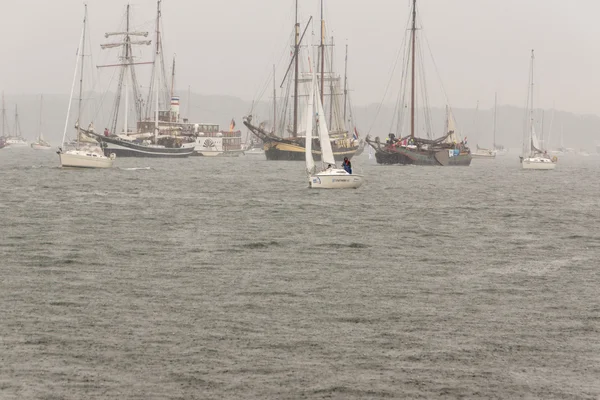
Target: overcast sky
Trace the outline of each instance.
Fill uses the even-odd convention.
[[[599,0],[419,0],[420,18],[452,107],[474,107],[479,99],[482,108],[492,108],[494,92],[498,92],[499,103],[523,106],[526,98],[530,49],[536,50],[537,105],[580,113],[600,113],[600,26],[597,22],[600,11]],[[294,0],[163,0],[164,45],[167,57],[177,54],[179,88],[190,86],[196,93],[233,95],[246,100],[254,99],[269,77],[273,63],[286,64],[289,53],[288,42],[293,25]],[[0,88],[9,93],[69,93],[83,13],[83,2],[79,0],[1,0],[0,27],[2,58],[0,65]],[[349,74],[355,104],[380,103],[390,76],[391,66],[400,47],[409,13],[409,0],[324,0],[329,33],[334,35],[339,46],[339,61],[343,56],[343,45],[348,42],[350,50]],[[105,42],[103,32],[119,29],[126,5],[124,0],[88,0],[88,7],[91,35],[95,53],[100,53],[99,45]],[[153,31],[156,6],[155,0],[136,0],[131,2],[134,26]],[[319,0],[300,0],[301,21],[307,21],[310,14],[319,20]]]

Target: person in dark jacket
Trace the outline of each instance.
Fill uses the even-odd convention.
[[[346,157],[344,157],[344,160],[342,165],[345,171],[349,173],[350,174],[352,174],[352,169],[350,160]]]

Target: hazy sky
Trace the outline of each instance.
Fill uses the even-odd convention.
[[[444,85],[454,107],[474,107],[478,99],[483,109],[493,105],[494,92],[498,92],[499,103],[523,106],[525,102],[530,49],[535,49],[538,106],[550,108],[555,103],[556,108],[579,113],[599,113],[600,107],[600,26],[597,22],[600,6],[599,0],[419,0],[420,17]],[[255,98],[268,79],[273,63],[284,65],[289,55],[288,41],[293,24],[293,0],[163,0],[166,56],[177,54],[179,88],[190,86],[195,93],[235,95],[248,101]],[[1,0],[0,29],[2,60],[0,64],[0,87],[8,93],[69,93],[83,13],[83,3],[79,0]],[[391,66],[400,47],[409,11],[409,0],[324,0],[329,33],[335,35],[341,61],[345,42],[350,46],[349,72],[355,104],[380,103],[389,78]],[[95,53],[100,53],[99,45],[105,42],[103,32],[119,29],[126,5],[125,0],[89,0],[88,7],[91,35]],[[157,2],[151,0],[136,0],[132,2],[134,24],[152,32]],[[311,14],[319,20],[319,0],[300,0],[301,21],[306,21]]]

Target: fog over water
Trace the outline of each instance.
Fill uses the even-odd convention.
[[[600,91],[600,55],[594,51],[600,29],[594,18],[600,13],[600,4],[593,0],[564,1],[560,0],[452,0],[427,0],[419,2],[419,17],[453,107],[474,108],[478,99],[486,109],[492,106],[494,92],[498,92],[503,105],[523,106],[527,89],[527,72],[530,49],[536,49],[538,64],[539,106],[583,114],[599,112],[600,98],[594,94]],[[263,0],[259,2],[240,0],[215,1],[165,0],[163,6],[165,55],[178,54],[178,84],[185,89],[189,84],[197,93],[235,96],[247,101],[252,100],[270,73],[272,63],[285,66],[294,15],[292,0]],[[10,3],[10,11],[0,14],[0,34],[4,38],[2,52],[9,61],[0,64],[0,87],[8,93],[68,93],[83,11],[82,2],[78,0],[25,0]],[[328,34],[335,35],[338,66],[343,62],[343,45],[348,43],[350,51],[349,73],[355,105],[363,105],[380,102],[409,17],[409,0],[376,0],[365,2],[349,2],[345,0],[325,0]],[[126,2],[119,0],[89,0],[90,35],[96,54],[105,32],[120,29]],[[153,32],[156,2],[152,0],[138,0],[132,3],[132,27]],[[300,0],[300,19],[303,27],[310,15],[319,20],[319,0]],[[319,24],[317,20],[312,28],[318,37]],[[433,105],[444,106],[443,102],[437,100]]]

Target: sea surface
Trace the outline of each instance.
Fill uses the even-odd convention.
[[[600,156],[562,156],[555,171],[522,171],[515,153],[492,160],[474,160],[469,168],[378,166],[364,154],[353,161],[354,173],[364,173],[367,183],[358,190],[308,190],[302,162],[268,162],[261,157],[165,159],[117,159],[110,170],[60,170],[55,152],[5,148],[0,151],[0,399],[370,399],[395,398],[600,399]]]

